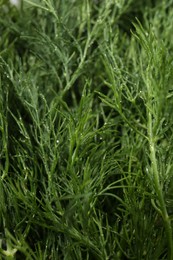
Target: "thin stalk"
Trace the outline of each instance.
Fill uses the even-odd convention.
[[[166,233],[167,237],[168,245],[168,259],[171,260],[173,259],[173,255],[172,236],[172,231],[170,219],[167,211],[161,186],[160,181],[158,169],[156,156],[155,141],[153,135],[152,119],[152,115],[150,111],[148,109],[148,134],[149,136],[148,141],[149,139],[150,155],[153,173],[153,177],[154,181],[155,189],[158,199],[160,207],[159,213],[161,213],[164,223]]]

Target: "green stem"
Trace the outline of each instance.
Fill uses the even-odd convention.
[[[156,154],[155,145],[155,141],[153,137],[152,117],[152,115],[150,111],[148,111],[148,132],[149,138],[150,154],[151,162],[152,166],[153,174],[155,189],[158,199],[160,207],[161,214],[163,219],[166,233],[168,242],[168,259],[171,260],[173,259],[173,248],[172,241],[173,243],[172,236],[172,231],[171,224],[166,207],[163,194],[162,189],[160,182],[159,174],[157,164]]]

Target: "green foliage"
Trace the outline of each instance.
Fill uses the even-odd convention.
[[[172,89],[173,71],[172,55],[173,45],[171,35],[172,16],[171,1],[118,1],[76,0],[72,1],[36,0],[26,0],[15,6],[4,0],[0,2],[0,29],[1,33],[0,50],[0,229],[0,254],[2,259],[104,259],[173,259],[173,240],[172,236],[173,202],[172,190],[173,186],[172,164],[173,134],[172,129],[173,119],[172,115],[173,99]]]

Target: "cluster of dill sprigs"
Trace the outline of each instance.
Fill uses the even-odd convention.
[[[95,259],[105,260],[120,259],[173,259],[172,219],[173,215],[173,185],[172,181],[173,163],[173,112],[173,64],[172,60],[173,46],[172,30],[173,24],[172,0],[137,1],[133,0],[82,0],[24,0],[19,2],[4,0],[0,2],[0,254],[2,259],[64,259],[68,260]]]

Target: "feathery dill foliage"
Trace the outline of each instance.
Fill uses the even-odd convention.
[[[16,7],[6,0],[0,2],[0,170],[0,253],[2,259],[98,259],[102,260],[109,259],[173,259],[172,221],[173,217],[173,154],[173,116],[172,112],[173,102],[173,69],[172,56],[173,52],[172,23],[173,10],[171,1],[148,1],[120,0],[115,1],[65,0],[24,0]]]

